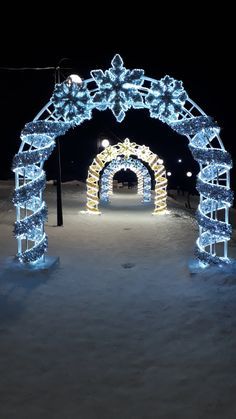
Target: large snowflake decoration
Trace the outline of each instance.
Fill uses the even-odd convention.
[[[84,83],[80,84],[72,82],[70,83],[64,82],[60,84],[56,84],[51,100],[53,102],[55,109],[55,113],[57,117],[63,117],[67,121],[69,121],[76,125],[78,125],[86,119],[91,119],[91,112],[92,102],[89,91]]]
[[[150,109],[150,117],[158,118],[164,122],[169,122],[174,121],[178,119],[178,114],[183,110],[184,104],[187,98],[187,95],[182,85],[182,82],[174,79],[167,75],[159,81],[152,82],[150,91],[146,97],[146,103]]]
[[[132,85],[139,86],[143,85],[143,80],[144,70],[139,69],[127,70],[123,65],[123,61],[120,55],[116,54],[111,63],[113,67],[104,72],[101,70],[95,70],[91,71],[91,74],[100,89],[95,94],[93,98],[94,105],[100,110],[111,109],[118,122],[120,122],[124,119],[126,111],[132,107],[137,108],[143,108],[143,103],[142,96],[135,87],[131,87]]]

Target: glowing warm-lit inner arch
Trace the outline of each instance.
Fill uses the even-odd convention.
[[[101,170],[104,168],[105,164],[118,157],[119,156],[123,156],[128,158],[132,155],[147,163],[154,172],[155,183],[154,214],[158,214],[163,213],[166,209],[166,201],[167,195],[166,191],[167,183],[165,169],[157,155],[152,152],[149,148],[144,145],[140,146],[126,138],[123,143],[119,143],[108,147],[96,156],[89,168],[87,182],[87,212],[91,214],[101,214],[98,208],[99,202],[98,194],[99,190],[99,179]]]

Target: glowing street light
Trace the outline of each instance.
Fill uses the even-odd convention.
[[[180,159],[182,158],[178,159],[178,163],[182,163],[182,159]]]
[[[81,84],[82,84],[82,80],[79,75],[75,74],[72,74],[68,76],[67,80],[68,84],[74,83]]]
[[[161,165],[165,162],[163,160],[159,158],[157,161],[159,165],[160,163]]]
[[[187,177],[191,177],[192,176],[192,172],[188,171],[186,174]]]
[[[102,147],[105,148],[109,146],[110,144],[109,140],[105,139],[103,139],[101,143]]]
[[[169,177],[173,174],[169,171],[167,173],[168,178]]]

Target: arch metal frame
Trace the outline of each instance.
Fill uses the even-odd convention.
[[[222,264],[231,262],[228,256],[228,244],[232,230],[229,220],[229,210],[234,196],[230,188],[230,170],[232,166],[232,161],[221,140],[219,127],[198,105],[189,98],[183,88],[182,83],[168,76],[158,80],[145,76],[144,71],[139,69],[129,70],[124,67],[122,58],[117,54],[112,61],[112,67],[104,72],[100,70],[91,71],[91,78],[86,79],[80,84],[74,83],[71,78],[60,84],[56,85],[51,99],[36,116],[32,122],[26,124],[21,134],[21,145],[13,161],[13,170],[15,174],[15,187],[13,202],[16,207],[16,221],[14,230],[18,243],[18,250],[17,257],[20,262],[27,263],[35,263],[43,258],[48,246],[47,236],[44,230],[44,224],[47,218],[47,208],[43,198],[43,193],[46,183],[46,177],[43,168],[44,163],[52,152],[55,145],[55,138],[64,134],[69,128],[77,126],[87,119],[91,119],[93,109],[103,110],[110,109],[119,123],[124,119],[126,111],[131,108],[145,108],[149,110],[151,117],[156,118],[167,124],[178,133],[187,137],[189,141],[189,147],[195,160],[199,163],[200,169],[197,182],[197,186],[200,196],[200,201],[196,217],[199,225],[199,236],[196,243],[196,255],[203,267],[212,264]]]

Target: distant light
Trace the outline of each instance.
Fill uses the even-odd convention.
[[[70,85],[73,81],[73,83],[82,84],[82,80],[79,75],[75,74],[72,74],[68,76],[67,80]]]
[[[103,148],[104,148],[108,147],[110,143],[109,140],[105,139],[103,140],[102,140],[101,144]]]
[[[161,159],[159,159],[156,161],[160,164],[163,164],[165,162]]]
[[[191,177],[192,176],[192,172],[188,171],[186,174],[187,177]]]
[[[182,159],[178,159],[178,163],[182,163]]]
[[[172,174],[169,170],[167,173],[167,176],[171,176]]]

